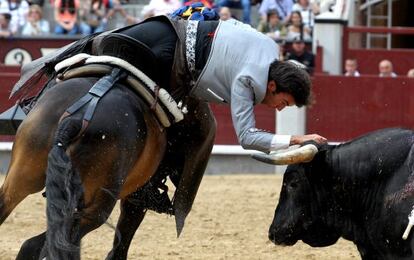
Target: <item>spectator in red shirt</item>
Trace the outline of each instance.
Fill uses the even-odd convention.
[[[79,7],[79,0],[56,0],[54,6],[54,12],[56,24],[55,31],[56,34],[66,34],[71,35],[78,34],[80,31],[77,24],[77,18]]]

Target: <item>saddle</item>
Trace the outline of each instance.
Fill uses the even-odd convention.
[[[150,78],[156,82],[158,82],[158,77],[156,74],[157,70],[156,67],[156,59],[154,54],[148,46],[141,42],[136,40],[130,36],[118,33],[112,33],[105,36],[101,41],[97,50],[97,56],[110,56],[119,58],[126,61],[135,67],[139,69]]]
[[[156,61],[155,56],[149,48],[144,44],[126,35],[116,33],[112,33],[102,38],[97,49],[99,56],[94,56],[84,53],[80,53],[56,64],[55,71],[59,73],[58,80],[65,80],[76,77],[89,76],[102,76],[111,74],[112,67],[120,68],[124,71],[128,72],[125,82],[152,107],[160,123],[165,127],[169,127],[172,123],[177,122],[183,119],[183,113],[175,101],[166,90],[161,88],[153,81],[157,79],[156,72]],[[94,85],[88,94],[93,94],[93,88],[99,87]],[[158,99],[162,102],[157,103]]]

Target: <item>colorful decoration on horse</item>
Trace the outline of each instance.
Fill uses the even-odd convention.
[[[204,21],[213,20],[219,20],[219,16],[217,12],[213,9],[206,7],[201,3],[199,1],[188,6],[185,6],[178,9],[171,14],[171,17],[176,18],[174,17],[179,17],[183,19],[190,20]]]

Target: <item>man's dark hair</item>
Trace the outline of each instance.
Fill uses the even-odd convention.
[[[300,107],[305,106],[310,104],[312,99],[311,96],[311,85],[312,85],[310,77],[306,70],[306,66],[301,66],[290,61],[280,61],[276,60],[271,63],[269,71],[269,81],[274,80],[276,84],[276,90],[273,94],[284,92],[292,95],[295,101],[296,106]]]

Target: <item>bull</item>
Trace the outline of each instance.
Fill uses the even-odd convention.
[[[374,259],[414,259],[414,235],[406,230],[410,213],[414,212],[414,130],[392,128],[376,131],[343,144],[316,146],[310,145],[298,154],[255,155],[255,159],[274,164],[290,164],[285,171],[279,200],[269,232],[269,239],[277,245],[294,245],[299,239],[313,247],[323,247],[335,244],[340,237],[354,242],[363,260]],[[408,237],[402,237],[405,230]]]

